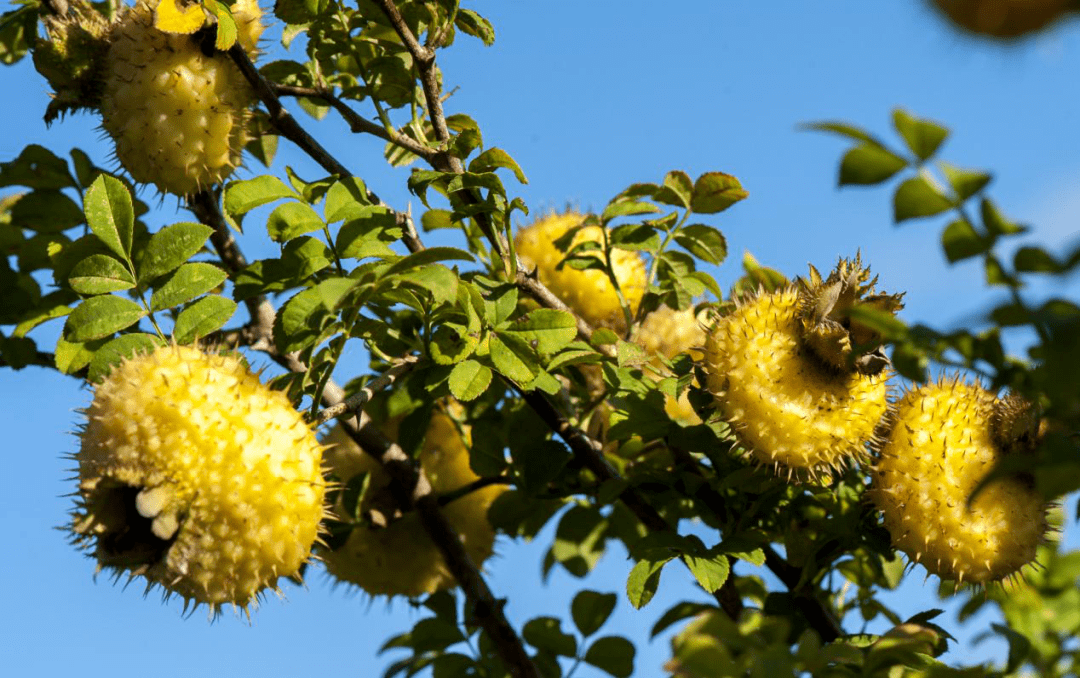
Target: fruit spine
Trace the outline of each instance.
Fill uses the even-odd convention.
[[[331,471],[346,484],[361,474],[368,474],[358,504],[361,521],[351,526],[343,543],[334,548],[321,547],[319,551],[329,573],[339,581],[356,585],[371,595],[416,597],[454,586],[456,582],[436,545],[427,535],[416,512],[401,512],[390,491],[390,477],[377,461],[361,449],[338,425],[323,440],[330,445],[326,455]],[[443,494],[458,490],[479,479],[469,466],[469,428],[463,425],[460,430],[451,415],[440,409],[433,413],[419,458],[421,468],[431,484],[434,493]],[[488,485],[457,498],[442,507],[446,518],[459,536],[472,561],[479,566],[492,555],[495,533],[487,518],[488,507],[507,488],[499,485]],[[340,495],[333,509],[340,518],[348,515]]]
[[[214,26],[205,27],[191,35],[166,33],[153,25],[158,0],[140,0],[134,7],[123,12],[112,29],[104,70],[104,87],[100,105],[104,128],[116,142],[116,157],[136,182],[154,184],[160,191],[184,196],[225,180],[241,162],[241,152],[248,139],[249,106],[253,101],[253,91],[226,53],[215,51],[213,40]],[[260,9],[256,0],[239,0],[231,7],[238,29],[238,43],[252,55],[262,29]]]
[[[826,281],[811,267],[810,280],[772,293],[761,292],[751,299],[740,301],[731,313],[717,319],[707,335],[704,364],[708,376],[707,387],[715,395],[716,409],[733,430],[741,446],[758,462],[768,464],[799,480],[813,479],[866,456],[865,446],[876,444],[875,429],[888,408],[887,361],[875,353],[854,355],[852,346],[873,339],[873,333],[856,325],[848,315],[852,306],[865,301],[891,312],[901,307],[899,295],[873,295],[874,282],[866,283],[869,273],[858,258],[852,261],[842,259]]]
[[[578,270],[569,265],[557,266],[567,256],[555,246],[554,241],[582,223],[585,217],[575,212],[568,212],[561,214],[551,214],[520,230],[515,239],[516,250],[527,271],[535,268],[538,279],[577,314],[594,326],[610,328],[622,334],[626,328],[626,320],[618,294],[606,272],[598,269]],[[647,275],[644,262],[637,253],[613,248],[611,255],[613,272],[620,290],[632,313],[636,313],[645,291]],[[602,243],[603,232],[601,226],[587,226],[575,233],[571,246],[586,242]]]
[[[93,550],[100,567],[147,578],[149,589],[156,585],[215,611],[225,602],[245,608],[281,577],[294,577],[309,558],[324,511],[324,481],[321,469],[322,444],[283,393],[268,388],[235,356],[205,353],[193,347],[172,345],[122,362],[95,390],[77,454],[79,508],[73,515],[72,529],[77,543]]]
[[[869,493],[881,511],[895,546],[931,572],[945,579],[981,583],[1012,576],[1035,558],[1037,548],[1047,528],[1045,503],[1030,479],[1019,476],[1003,477],[988,484],[972,499],[972,494],[1003,457],[1032,450],[1038,435],[1038,421],[1032,408],[1015,395],[999,400],[978,384],[967,384],[954,377],[910,391],[898,402],[889,433],[873,471],[873,488]]]

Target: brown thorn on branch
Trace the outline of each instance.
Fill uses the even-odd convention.
[[[412,369],[418,361],[418,357],[409,355],[402,358],[392,367],[375,379],[368,383],[356,393],[342,402],[325,408],[319,413],[318,424],[322,424],[347,414],[354,415],[361,411],[375,393],[391,386],[398,378]]]
[[[543,393],[538,391],[524,392],[519,389],[519,393],[547,425],[567,443],[575,457],[602,482],[623,480],[604,457],[601,444],[573,425],[561,415]],[[677,531],[636,489],[627,487],[617,496],[650,531],[676,533]],[[734,588],[734,577],[729,576],[727,582],[713,594],[720,607],[731,618],[735,620],[743,608],[741,597]]]

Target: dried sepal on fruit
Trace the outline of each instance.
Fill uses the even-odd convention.
[[[46,111],[45,120],[48,124],[65,113],[82,109],[93,109],[99,107],[104,87],[104,61],[108,48],[109,22],[97,9],[84,0],[71,0],[65,15],[46,14],[41,18],[45,35],[36,37],[33,52],[33,62],[38,72],[46,78],[53,90],[53,97]]]
[[[146,578],[149,589],[158,586],[190,603],[210,605],[212,613],[225,603],[244,608],[254,603],[267,588],[276,590],[279,577],[295,577],[310,555],[324,512],[324,481],[321,468],[322,447],[312,430],[282,392],[269,389],[234,355],[208,353],[193,347],[172,345],[124,361],[96,386],[75,458],[78,463],[78,507],[70,524],[77,544],[92,550],[99,567]]]
[[[1030,477],[1015,475],[992,480],[971,497],[995,466],[1007,455],[1031,453],[1037,443],[1039,425],[1035,409],[1015,394],[999,399],[978,384],[968,384],[955,377],[912,389],[897,404],[886,441],[872,471],[873,487],[869,495],[881,511],[894,545],[929,571],[945,579],[980,584],[1013,576],[1032,561],[1047,529],[1047,505]]]
[[[350,481],[363,477],[363,489],[354,513],[359,514],[359,520],[353,524],[343,524],[334,529],[347,530],[345,538],[333,548],[319,547],[319,553],[330,575],[339,581],[357,586],[373,596],[419,596],[455,586],[456,582],[436,544],[428,537],[415,511],[402,511],[390,490],[390,477],[377,460],[365,452],[337,424],[323,440],[329,447],[326,454],[328,465],[348,490]],[[479,479],[469,464],[469,427],[456,421],[446,410],[436,409],[433,413],[419,457],[420,466],[436,494],[454,493]],[[493,554],[495,533],[487,517],[488,508],[507,487],[500,485],[489,485],[457,497],[442,507],[445,516],[461,540],[472,561],[479,566]],[[339,519],[349,519],[342,491],[333,508]],[[393,438],[397,421],[386,427]]]
[[[810,281],[739,300],[731,312],[716,319],[708,332],[704,360],[709,390],[715,395],[716,409],[751,457],[796,480],[818,480],[837,469],[866,457],[867,447],[877,444],[876,427],[888,409],[888,369],[877,363],[872,369],[860,368],[860,356],[850,356],[851,346],[864,343],[838,309],[853,303],[866,303],[864,296],[871,290],[857,261],[841,260],[827,282],[812,268]],[[899,297],[889,297],[885,308],[894,310]],[[874,295],[868,299],[875,300],[885,295]]]
[[[607,273],[598,269],[577,269],[569,265],[558,266],[567,256],[555,245],[555,241],[583,222],[586,216],[573,211],[545,216],[519,231],[515,239],[515,248],[527,272],[535,268],[538,279],[574,311],[593,326],[610,328],[621,334],[627,327],[624,311],[617,292]],[[612,271],[619,284],[619,289],[632,314],[636,313],[645,291],[647,274],[644,262],[638,253],[614,248],[611,252]],[[601,243],[603,235],[601,226],[585,226],[575,234],[570,247],[586,242]]]
[[[191,35],[164,32],[154,25],[158,0],[140,0],[135,6],[122,12],[110,32],[110,44],[104,67],[104,88],[100,104],[103,126],[116,143],[116,158],[135,181],[154,185],[162,192],[184,196],[226,180],[240,163],[242,150],[248,139],[249,106],[254,102],[254,93],[228,54],[215,50],[215,24],[209,23]],[[238,31],[237,40],[250,55],[255,53],[262,28],[261,11],[256,0],[239,0],[231,7]]]
[[[973,33],[1004,39],[1017,38],[1040,30],[1077,9],[1074,0],[933,0],[933,4],[956,25]]]

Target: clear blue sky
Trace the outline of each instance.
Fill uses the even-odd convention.
[[[447,104],[448,112],[468,112],[482,125],[485,142],[514,154],[531,183],[512,187],[534,211],[571,205],[596,209],[632,181],[657,181],[670,169],[725,171],[740,177],[751,197],[715,221],[727,235],[733,259],[715,272],[723,287],[735,279],[743,250],[790,275],[801,274],[809,261],[823,268],[860,248],[886,289],[908,291],[905,319],[944,326],[973,325],[993,301],[982,288],[978,264],[947,266],[937,243],[942,223],[931,221],[891,226],[888,190],[835,189],[835,167],[844,146],[839,139],[795,129],[802,122],[842,117],[888,137],[888,119],[894,105],[940,121],[955,130],[942,153],[953,164],[996,170],[991,192],[1009,216],[1036,226],[1031,239],[1059,247],[1077,239],[1080,223],[1080,108],[1075,79],[1080,62],[1080,21],[1010,47],[984,43],[956,34],[917,0],[736,2],[694,1],[661,4],[620,0],[481,1],[468,4],[493,20],[499,38],[491,49],[465,38],[441,58],[446,86],[460,88]],[[94,564],[69,546],[60,527],[70,509],[72,430],[89,392],[52,371],[29,369],[0,378],[7,466],[0,476],[0,530],[7,555],[0,564],[5,612],[0,621],[0,664],[16,675],[128,676],[261,675],[270,678],[331,669],[344,675],[377,675],[396,655],[375,656],[383,640],[419,618],[406,602],[370,602],[360,595],[341,595],[316,567],[306,589],[286,585],[287,602],[270,599],[247,623],[228,614],[211,626],[201,613],[182,619],[179,604],[160,605],[156,593],[144,601],[139,581],[125,588],[92,579]],[[516,624],[539,614],[564,615],[578,586],[622,593],[629,564],[613,550],[585,583],[556,572],[545,587],[539,587],[539,559],[551,535],[545,531],[537,545],[502,542],[488,572],[495,591],[512,599],[507,612]],[[26,143],[41,143],[62,154],[77,145],[103,165],[111,155],[93,116],[77,115],[45,129],[46,84],[26,62],[0,71],[0,87],[6,93],[0,159],[12,159]],[[400,209],[409,204],[404,170],[390,170],[381,159],[382,142],[351,136],[339,122],[329,119],[310,128],[384,199]],[[659,596],[641,613],[631,614],[623,595],[608,633],[625,633],[639,643],[638,676],[653,676],[669,654],[666,639],[647,644],[647,630],[666,606],[680,599],[701,599],[677,568],[665,573]],[[936,581],[914,576],[896,604],[910,613],[937,606]],[[308,178],[321,173],[283,141],[275,172],[290,164]],[[160,223],[189,219],[170,198],[160,202]],[[267,243],[253,238],[243,243],[251,256],[268,256]],[[952,658],[977,658],[990,647],[952,652]],[[990,623],[982,616],[959,635],[969,637]],[[1076,298],[1080,289],[1074,278],[1062,292]],[[348,364],[363,369],[358,350]],[[578,678],[600,675],[582,668]]]

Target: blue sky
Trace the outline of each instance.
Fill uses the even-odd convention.
[[[887,189],[835,189],[836,164],[845,146],[840,139],[796,129],[800,122],[847,119],[888,138],[890,111],[897,105],[953,128],[941,156],[960,166],[995,170],[990,192],[1009,216],[1035,226],[1029,239],[1059,248],[1076,241],[1080,227],[1080,100],[1074,84],[1080,57],[1080,20],[1014,45],[988,44],[957,34],[916,0],[744,3],[689,0],[664,4],[603,0],[534,2],[466,2],[493,21],[499,38],[491,49],[464,37],[440,58],[447,88],[458,87],[446,110],[469,113],[481,124],[486,144],[507,149],[527,172],[528,186],[507,185],[536,212],[566,205],[597,209],[629,183],[660,180],[667,170],[724,171],[739,176],[751,197],[713,221],[727,236],[732,259],[714,272],[723,287],[738,277],[737,260],[744,250],[791,276],[805,272],[808,261],[823,269],[860,248],[887,290],[907,290],[906,320],[948,327],[973,324],[996,299],[982,288],[979,264],[947,265],[937,243],[943,223],[931,220],[892,226]],[[0,411],[5,413],[8,467],[0,477],[0,530],[9,555],[0,564],[7,613],[0,619],[0,664],[39,675],[234,675],[293,676],[335,664],[346,675],[374,675],[396,656],[375,656],[381,642],[419,618],[404,601],[387,605],[333,589],[316,570],[306,589],[286,585],[287,602],[269,599],[248,622],[227,615],[211,626],[200,612],[185,620],[178,604],[160,605],[155,594],[143,600],[140,583],[115,587],[105,576],[93,583],[93,563],[68,545],[61,526],[69,509],[71,432],[90,392],[50,371],[31,369],[0,378]],[[508,613],[516,624],[539,614],[565,615],[579,586],[622,593],[629,563],[613,550],[585,583],[558,572],[540,588],[539,563],[551,531],[533,545],[503,541],[489,570],[494,590],[511,598]],[[0,159],[12,159],[26,143],[42,143],[62,155],[76,145],[104,165],[111,154],[93,116],[77,115],[45,129],[46,85],[27,62],[0,70],[0,85],[7,94]],[[309,128],[386,201],[397,207],[422,208],[404,189],[406,170],[391,170],[381,158],[381,141],[349,135],[344,125],[330,118]],[[682,599],[702,599],[675,567],[665,574],[659,595],[642,613],[631,613],[623,595],[607,633],[625,633],[639,643],[638,676],[656,675],[668,654],[666,639],[647,644],[647,629],[668,605]],[[915,576],[893,602],[910,613],[937,606],[935,581]],[[309,179],[322,173],[284,141],[274,171],[288,164]],[[157,224],[190,219],[169,198],[159,202],[148,190],[143,197],[161,209]],[[1080,296],[1076,278],[1030,291]],[[253,259],[272,252],[266,241],[251,236],[241,243]],[[363,370],[362,351],[354,350],[342,370]],[[965,639],[989,625],[982,616],[958,635]],[[977,659],[991,649],[982,646],[949,655]],[[581,668],[579,678],[600,674]]]

